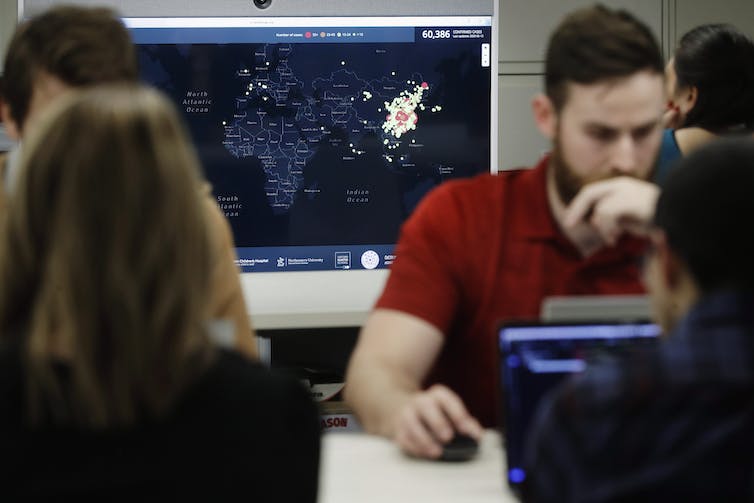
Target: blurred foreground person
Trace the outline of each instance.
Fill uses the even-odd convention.
[[[754,141],[748,139],[719,140],[684,157],[669,177],[659,199],[650,236],[653,247],[646,258],[645,279],[656,319],[669,336],[657,348],[634,354],[622,361],[590,366],[586,372],[567,382],[550,400],[543,403],[530,443],[528,492],[529,500],[558,502],[585,501],[752,501],[754,497],[751,474],[754,469],[754,450],[750,444],[754,427],[754,235]]]
[[[18,186],[9,204],[0,247],[0,443],[6,467],[0,474],[4,497],[16,498],[141,499],[157,495],[174,499],[202,495],[221,500],[237,494],[254,501],[316,501],[320,427],[315,407],[299,383],[273,374],[240,354],[213,346],[210,336],[213,326],[208,302],[212,252],[210,224],[201,195],[198,162],[172,106],[156,92],[142,87],[106,87],[59,99],[24,142]]]

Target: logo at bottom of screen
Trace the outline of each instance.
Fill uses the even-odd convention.
[[[375,251],[371,250],[366,250],[361,256],[361,262],[362,266],[366,269],[374,269],[378,266],[380,261],[379,256]]]

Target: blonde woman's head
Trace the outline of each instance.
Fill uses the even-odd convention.
[[[156,91],[133,85],[92,89],[69,96],[40,121],[24,144],[22,176],[8,212],[0,264],[0,330],[23,341],[29,365],[31,417],[48,417],[97,426],[130,424],[144,415],[161,415],[195,371],[195,355],[206,354],[207,342],[205,331],[210,254],[207,225],[202,207],[198,161],[172,105]],[[61,358],[71,369],[70,383],[61,386],[52,365]]]

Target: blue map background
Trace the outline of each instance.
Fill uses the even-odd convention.
[[[436,40],[407,43],[310,44],[156,44],[139,46],[139,59],[144,79],[166,92],[183,112],[207,176],[216,195],[230,198],[229,220],[238,247],[394,243],[402,223],[426,193],[445,180],[489,171],[490,68],[480,66],[480,39],[472,40]],[[305,157],[290,204],[274,207],[269,196],[270,174],[275,168],[255,154],[241,155],[228,145],[227,126],[234,124],[234,115],[264,111],[270,121],[289,121],[305,140],[308,134],[300,131],[312,121],[302,119],[300,103],[308,103],[316,113],[325,109],[323,90],[328,90],[326,80],[345,77],[344,72],[363,81],[395,82],[401,85],[391,97],[375,94],[369,102],[354,102],[355,117],[370,122],[354,133],[353,120],[339,125],[321,117],[316,124],[327,132]],[[416,129],[405,134],[395,153],[408,159],[404,164],[386,161],[385,134],[378,126],[386,114],[383,104],[410,87],[405,81],[428,82]],[[282,102],[261,91],[247,87],[260,73],[259,54],[265,52],[271,73],[276,71],[284,58],[292,78],[299,82]],[[201,113],[186,112],[187,93],[207,93],[195,99],[209,103]],[[349,192],[367,195],[360,204],[349,201]],[[407,148],[412,139],[423,148]],[[430,111],[434,105],[442,108],[437,113]],[[352,144],[362,153],[354,156]],[[276,167],[283,174],[287,166]]]

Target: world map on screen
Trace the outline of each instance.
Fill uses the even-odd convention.
[[[238,247],[274,247],[396,243],[400,227],[425,194],[444,181],[490,171],[490,68],[480,65],[480,40],[460,40],[420,43],[303,44],[297,43],[186,44],[138,44],[139,61],[143,78],[168,94],[183,114],[214,195],[230,223]]]

